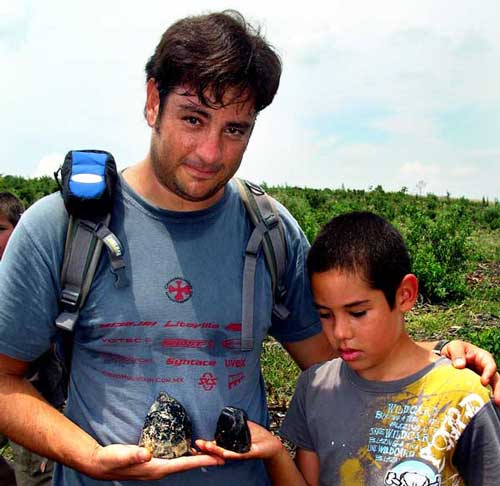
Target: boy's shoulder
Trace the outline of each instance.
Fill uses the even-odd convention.
[[[481,398],[485,403],[491,399],[491,392],[489,388],[482,385],[480,380],[480,376],[470,369],[458,369],[453,366],[450,360],[444,358],[439,360],[436,364],[424,377],[424,386],[426,394],[438,393],[440,394],[444,393],[455,394],[466,396],[475,395]]]

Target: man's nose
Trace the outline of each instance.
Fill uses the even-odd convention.
[[[214,133],[209,133],[198,142],[196,153],[204,163],[209,164],[215,164],[220,162],[222,157],[223,147],[223,143],[220,134]]]

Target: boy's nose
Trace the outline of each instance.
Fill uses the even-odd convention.
[[[343,318],[337,318],[335,323],[334,330],[334,337],[339,341],[350,339],[353,337],[352,327],[347,319]]]

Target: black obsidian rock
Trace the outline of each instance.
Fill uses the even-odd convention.
[[[228,406],[222,410],[217,423],[215,439],[217,445],[226,449],[239,453],[249,452],[251,444],[251,437],[247,422],[248,419],[245,411],[235,407]]]
[[[152,405],[146,417],[139,443],[139,446],[145,447],[152,453],[153,457],[169,459],[191,454],[192,438],[192,426],[191,421],[184,407],[175,399],[166,393],[162,391]]]

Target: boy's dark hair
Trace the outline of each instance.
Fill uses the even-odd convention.
[[[9,192],[0,192],[0,214],[4,215],[15,228],[21,216],[24,211],[24,207],[22,203],[16,196]]]
[[[411,264],[409,255],[402,237],[398,231],[385,219],[375,214],[368,212],[352,212],[335,217],[322,228],[311,248],[307,260],[309,275],[330,270],[340,270],[354,273],[360,276],[373,288],[383,292],[391,309],[394,309],[396,292],[404,276],[411,273]]]
[[[281,74],[281,61],[277,54],[258,31],[248,24],[240,13],[234,10],[226,10],[221,12],[197,16],[187,17],[176,22],[165,31],[154,53],[145,66],[147,80],[154,78],[160,95],[160,116],[163,108],[165,99],[174,88],[184,84],[208,107],[223,107],[223,98],[229,88],[235,89],[234,101],[247,94],[254,99],[256,113],[271,103],[278,88]],[[211,91],[210,101],[205,97],[207,88]]]

